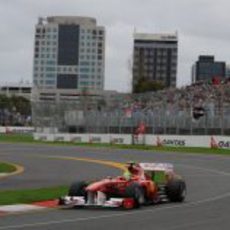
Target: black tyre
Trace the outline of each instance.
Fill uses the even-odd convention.
[[[127,187],[125,191],[125,197],[129,198],[133,198],[135,202],[135,207],[137,208],[141,206],[139,205],[143,205],[145,202],[145,192],[143,187],[137,183],[133,182],[135,183],[133,183],[128,186]]]
[[[68,194],[68,196],[82,196],[86,197],[86,193],[85,188],[87,187],[87,183],[83,181],[78,181],[80,182],[74,182],[70,187]]]
[[[174,202],[183,202],[185,198],[186,194],[186,185],[184,181],[180,179],[174,179],[167,184],[166,189],[166,193],[169,200],[169,201]]]

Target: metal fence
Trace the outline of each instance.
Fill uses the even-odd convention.
[[[137,108],[133,107],[127,110],[128,107],[124,107],[116,105],[117,107],[99,107],[91,109],[87,106],[79,106],[79,104],[71,102],[63,102],[59,103],[49,102],[32,102],[32,111],[33,123],[36,128],[40,130],[52,132],[81,133],[127,133],[134,133],[140,123],[143,122],[146,127],[146,133],[151,134],[161,134],[206,135],[230,135],[230,106],[228,105],[217,106],[210,108],[205,108],[203,116],[197,119],[194,118],[193,110],[193,106],[189,106],[181,108],[175,105],[169,109],[167,105],[163,103],[159,106],[153,107],[141,107]]]

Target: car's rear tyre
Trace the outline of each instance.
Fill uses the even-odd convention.
[[[174,202],[183,202],[185,200],[186,194],[186,186],[185,181],[184,181],[181,179],[175,179],[173,180],[168,182],[168,184],[166,186],[166,193],[169,200],[169,201]]]
[[[145,203],[145,192],[143,187],[137,183],[133,182],[135,183],[132,183],[128,186],[127,187],[125,191],[125,197],[130,198],[132,198],[133,199],[135,203],[134,207],[137,208],[138,208]]]
[[[86,197],[87,193],[86,194],[85,188],[87,187],[87,183],[84,181],[77,181],[79,182],[74,182],[70,187],[69,189],[68,196],[82,196]]]

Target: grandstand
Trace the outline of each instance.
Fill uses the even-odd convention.
[[[230,83],[229,79],[224,82],[215,83],[201,82],[179,89],[166,89],[161,91],[138,94],[120,94],[114,95],[113,100],[108,102],[105,100],[98,101],[92,105],[89,100],[83,100],[82,104],[71,102],[61,102],[33,103],[33,121],[35,126],[43,129],[48,127],[52,130],[56,130],[60,132],[93,133],[134,133],[141,121],[146,125],[146,133],[153,134],[171,134],[206,135],[230,135]]]

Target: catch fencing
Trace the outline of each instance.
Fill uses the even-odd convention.
[[[153,106],[148,106],[122,105],[117,104],[113,106],[104,106],[98,105],[91,107],[88,105],[81,106],[77,103],[71,102],[32,102],[32,111],[33,125],[39,132],[46,131],[50,133],[55,133],[59,132],[64,133],[78,133],[129,134],[134,134],[141,122],[145,125],[145,134],[152,134],[185,135],[230,135],[230,106],[226,105],[211,107],[205,107],[202,112],[201,116],[198,119],[194,114],[194,106],[180,107],[162,103],[161,105]]]

